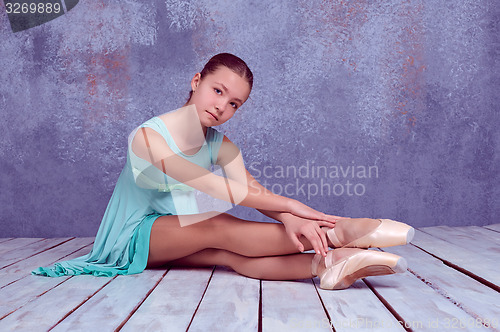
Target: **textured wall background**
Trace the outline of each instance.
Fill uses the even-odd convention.
[[[339,1],[296,0],[292,1],[114,1],[81,1],[73,10],[49,23],[13,34],[4,10],[0,10],[0,103],[2,127],[0,134],[0,236],[94,236],[125,160],[127,136],[134,127],[151,117],[182,106],[189,91],[189,80],[212,55],[226,50],[243,58],[254,72],[255,84],[250,99],[222,129],[242,149],[247,166],[266,186],[326,212],[353,217],[367,216],[398,219],[417,227],[431,225],[481,225],[499,222],[499,68],[499,26],[500,2],[493,0],[426,1],[422,0]],[[252,209],[237,208],[232,211],[240,217],[267,220]],[[287,167],[302,171],[296,177],[279,171]],[[328,174],[312,175],[317,165],[328,169]]]

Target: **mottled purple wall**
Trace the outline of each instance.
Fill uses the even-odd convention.
[[[244,58],[255,73],[255,84],[250,99],[221,130],[240,146],[249,170],[276,193],[286,189],[290,195],[328,213],[355,217],[366,216],[398,219],[417,227],[431,225],[481,225],[499,222],[499,117],[499,24],[500,4],[497,0],[441,1],[338,1],[299,0],[295,1],[81,1],[72,11],[46,24],[13,34],[3,7],[0,11],[0,106],[2,117],[0,153],[0,237],[94,236],[125,160],[128,132],[145,120],[183,105],[189,90],[189,80],[210,56],[226,50]],[[266,221],[259,213],[246,208],[233,209],[238,216]],[[303,170],[295,178],[279,172],[281,168]],[[328,175],[311,176],[318,165],[328,169]],[[343,174],[340,168],[355,167],[356,172]],[[371,177],[358,171],[372,166]],[[336,179],[333,166],[339,167]]]

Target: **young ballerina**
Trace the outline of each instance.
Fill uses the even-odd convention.
[[[130,134],[126,164],[120,175],[89,254],[69,261],[58,262],[52,267],[40,267],[31,273],[48,276],[91,274],[97,276],[140,273],[146,268],[165,266],[183,266],[202,267],[216,265],[226,266],[243,275],[253,278],[272,280],[294,280],[319,276],[321,289],[346,289],[356,280],[363,277],[398,273],[406,271],[406,261],[397,255],[365,248],[407,244],[414,234],[413,228],[405,224],[387,219],[351,219],[326,214],[315,210],[296,200],[277,195],[260,185],[245,168],[240,151],[226,136],[213,128],[229,120],[248,98],[253,84],[253,75],[243,60],[231,54],[221,53],[211,58],[201,72],[195,74],[191,81],[192,90],[185,105],[177,110],[154,117],[139,126]],[[281,223],[258,222],[243,220],[226,213],[212,211],[199,213],[195,195],[196,190],[220,200],[253,208]],[[220,177],[210,170],[213,165],[218,165],[226,175]],[[315,253],[301,253],[311,250]]]

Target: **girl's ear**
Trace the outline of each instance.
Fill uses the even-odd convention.
[[[191,82],[191,88],[194,92],[195,91],[201,81],[201,73],[196,73],[193,78]]]

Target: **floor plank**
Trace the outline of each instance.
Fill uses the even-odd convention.
[[[433,236],[418,230],[416,230],[415,236],[411,243],[449,263],[464,269],[492,284],[496,285],[500,285],[500,275],[497,268],[498,260],[497,256],[493,256],[483,257],[482,255],[478,257],[477,253],[461,246],[440,240]]]
[[[500,293],[490,288],[462,273],[442,263],[442,261],[426,253],[412,245],[401,246],[388,248],[383,248],[383,251],[391,252],[406,258],[408,262],[408,269],[423,282],[424,282],[442,296],[466,312],[474,318],[486,323],[491,322],[496,318],[500,317]]]
[[[28,303],[24,306],[10,315],[0,321],[0,331],[12,330],[19,331],[46,331],[67,315],[80,305],[92,297],[93,294],[112,280],[111,278],[83,275],[76,277],[72,277],[67,281],[62,283],[57,287]],[[112,329],[105,330],[101,329],[100,331],[111,331]]]
[[[332,331],[328,317],[325,312],[312,279],[303,279],[305,280],[283,281],[262,281],[262,332],[285,331],[302,330],[307,329],[307,331]],[[300,311],[300,315],[296,314]]]
[[[490,241],[496,243],[499,247],[500,245],[500,232],[497,232],[493,230],[487,228],[476,226],[468,226],[466,227],[453,227],[462,232],[470,234],[477,234],[478,238],[479,237],[487,238],[489,242]]]
[[[68,241],[73,238],[55,238],[53,239],[45,239],[7,251],[0,256],[0,270],[5,267],[12,264],[20,261],[24,259],[40,253],[44,251]]]
[[[165,272],[160,270],[145,270],[143,273],[116,277],[69,316],[55,326],[52,331],[86,330],[112,331],[128,319],[130,312],[134,310],[144,299],[152,288],[153,289],[163,276]],[[100,278],[110,279],[105,277]]]
[[[404,331],[404,329],[398,321],[376,296],[366,285],[363,281],[359,280],[354,283],[349,289],[331,291],[319,288],[319,278],[313,278],[317,284],[319,294],[331,318],[331,323],[337,332],[346,331]]]
[[[258,327],[258,319],[259,297],[260,281],[240,275],[228,268],[221,266],[217,266],[211,279],[207,289],[200,303],[197,311],[189,327],[189,331],[257,331]]]
[[[478,227],[479,230],[476,230],[472,227],[463,228],[444,226],[436,226],[434,227],[418,228],[422,231],[442,240],[456,245],[479,254],[483,257],[488,257],[492,259],[495,259],[500,251],[500,236],[496,238],[488,233],[493,233],[495,232]]]
[[[58,246],[40,253],[36,255],[20,261],[3,269],[0,270],[0,288],[14,281],[31,274],[31,271],[40,266],[49,266],[57,261],[65,259],[65,257],[74,252],[83,248],[93,242],[93,238],[76,238]],[[87,253],[91,250],[88,247]]]
[[[494,224],[483,226],[485,228],[495,231],[500,232],[500,223],[496,224]]]
[[[4,242],[12,240],[14,238],[0,238],[0,244]]]
[[[0,290],[0,297],[3,299],[0,303],[0,319],[4,318],[10,314],[11,314],[39,296],[52,289],[69,279],[71,277],[67,276],[58,278],[42,278],[38,276],[30,275]]]
[[[452,330],[454,322],[467,322],[475,319],[469,315],[447,299],[437,293],[430,287],[410,273],[407,272],[403,274],[371,277],[365,278],[365,282],[376,291],[401,318],[404,323],[405,327],[410,328],[414,331],[443,331]],[[389,321],[387,327],[393,327]],[[488,330],[485,328],[478,328],[478,330]]]
[[[16,238],[9,241],[4,242],[0,243],[0,255],[2,255],[5,253],[14,249],[21,248],[23,247],[34,243],[43,240],[43,238]]]
[[[11,313],[55,287],[70,278],[68,276],[53,278],[29,274],[21,276],[21,278],[0,289],[0,296],[3,300],[0,304],[0,319]],[[64,258],[66,259],[72,259],[83,255],[89,251],[89,245]],[[0,282],[3,282],[7,279],[1,277],[17,277],[17,275],[10,274],[0,276]]]
[[[145,331],[186,331],[195,313],[197,307],[201,300],[212,275],[213,268],[190,268],[176,267],[171,268],[151,294],[125,324],[120,331],[126,332]]]

